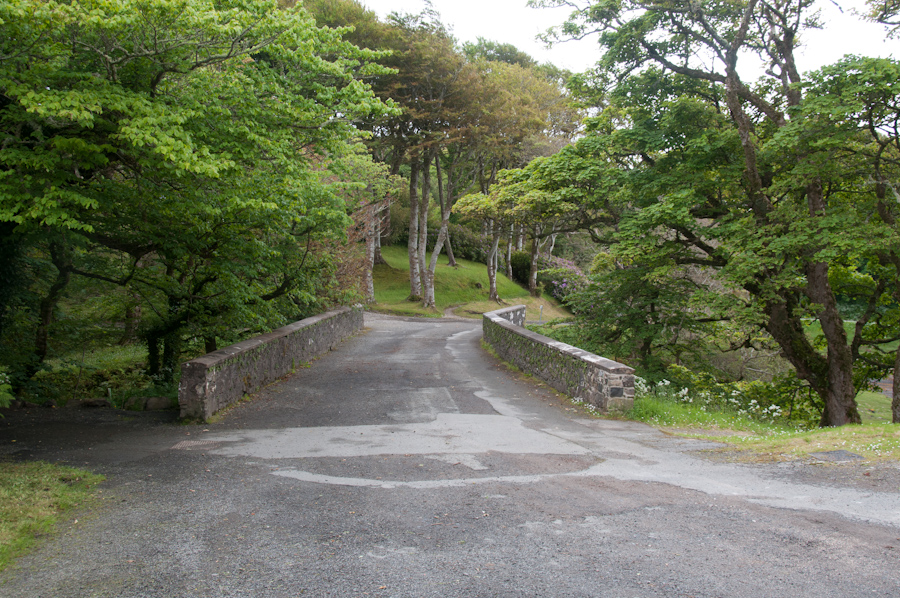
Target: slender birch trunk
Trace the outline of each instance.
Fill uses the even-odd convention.
[[[506,252],[506,273],[507,277],[511,280],[513,279],[513,273],[512,269],[511,258],[513,250],[514,237],[515,231],[515,225],[511,225],[509,230],[509,234],[507,239]]]
[[[390,212],[389,208],[381,207],[376,211],[376,218],[374,230],[374,251],[373,264],[375,265],[387,263],[381,253],[382,241],[382,234],[386,217],[381,213],[384,212],[389,217]]]
[[[497,288],[497,260],[500,237],[500,226],[495,224],[491,220],[492,239],[491,249],[487,261],[487,266],[489,282],[489,299],[499,303],[500,299]]]
[[[445,240],[446,250],[448,257],[448,265],[452,267],[458,267],[458,263],[456,262],[452,247],[451,238],[450,232],[448,227]]]
[[[365,301],[368,303],[375,303],[375,298],[373,270],[375,263],[377,230],[380,226],[379,220],[376,209],[374,205],[370,205],[367,210],[367,219],[365,240],[366,244],[366,260],[364,281],[365,285]]]
[[[418,259],[422,282],[422,294],[423,304],[430,297],[434,298],[433,283],[433,273],[429,272],[427,260],[428,232],[428,214],[430,202],[431,170],[432,155],[431,151],[426,151],[423,162],[422,173],[422,185],[420,197],[419,215],[419,236]]]
[[[410,274],[410,290],[409,301],[420,301],[422,296],[422,287],[420,274],[418,253],[419,245],[419,211],[418,188],[418,178],[420,165],[417,159],[411,161],[410,183],[409,187],[410,193],[410,215],[408,249],[408,255]]]
[[[441,225],[432,253],[426,276],[429,282],[425,286],[425,293],[423,304],[426,307],[435,307],[434,281],[438,259],[448,233],[449,219],[451,212],[451,206],[449,201],[444,196],[442,174],[440,163],[440,157],[438,156],[435,162],[437,178],[438,195],[441,212]]]
[[[532,296],[536,297],[540,295],[537,284],[538,263],[541,244],[539,237],[539,231],[537,226],[535,226],[532,244],[528,286],[528,290]]]

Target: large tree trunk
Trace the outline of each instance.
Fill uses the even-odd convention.
[[[822,307],[818,317],[827,346],[826,356],[828,368],[827,387],[821,395],[825,404],[820,423],[821,426],[839,426],[851,423],[862,423],[855,400],[856,392],[853,381],[853,354],[848,342],[843,320],[838,310],[835,296],[828,277],[829,267],[828,262],[813,262],[807,265],[807,289],[806,293],[810,300]],[[824,216],[826,212],[826,204],[822,187],[820,181],[814,180],[806,186],[809,214],[814,217]]]
[[[806,381],[822,401],[824,406],[820,424],[824,426],[842,425],[848,423],[859,423],[859,416],[855,403],[855,392],[852,381],[852,368],[840,366],[838,360],[848,358],[837,351],[832,351],[830,345],[827,355],[823,357],[812,345],[807,338],[802,320],[794,313],[800,302],[785,294],[782,301],[773,300],[765,305],[768,320],[766,329],[778,344],[784,357],[795,369],[799,378]],[[837,342],[844,326],[837,316],[840,333],[835,328],[833,321],[836,315],[836,308],[832,314],[819,314],[824,331],[828,327],[828,334],[832,339],[829,344]],[[828,274],[826,268],[824,272],[811,272],[811,283]],[[846,332],[844,346],[849,353],[846,343]],[[815,264],[810,264],[810,270],[814,268]]]
[[[806,380],[823,401],[824,406],[820,422],[821,426],[834,426],[861,422],[855,401],[856,392],[852,381],[853,365],[852,355],[828,278],[828,263],[811,261],[806,268],[807,282],[804,292],[813,302],[823,306],[818,318],[827,344],[827,353],[824,361],[805,339],[801,339],[802,325],[794,314],[780,314],[777,321],[770,320],[769,329],[784,354],[796,369],[800,378]],[[772,205],[765,193],[765,186],[759,171],[757,149],[751,119],[743,108],[739,94],[739,80],[734,69],[738,56],[734,53],[729,56],[731,63],[726,76],[726,102],[733,121],[737,127],[743,151],[745,169],[744,174],[752,212],[761,224],[769,223]],[[814,179],[806,187],[809,215],[814,217],[825,214],[825,202],[821,183]],[[792,47],[786,46],[784,50],[789,63],[788,68],[793,69]],[[788,94],[789,104],[794,105],[800,100],[798,93],[793,91]],[[794,68],[791,72],[792,77],[799,77]],[[779,127],[784,122],[775,122]]]
[[[163,346],[162,361],[160,371],[160,380],[166,384],[170,384],[174,382],[175,373],[180,365],[180,361],[182,349],[182,342],[181,327],[167,334],[163,339]]]
[[[818,317],[827,346],[827,385],[819,391],[824,403],[820,426],[839,426],[851,423],[862,423],[855,401],[856,393],[852,378],[853,362],[846,334],[828,278],[828,263],[816,262],[809,265],[807,269],[807,286],[810,299],[823,307]]]
[[[148,374],[160,382],[170,385],[174,380],[175,373],[180,365],[183,341],[182,332],[188,321],[185,313],[179,313],[184,300],[175,296],[169,296],[167,301],[165,321],[155,328],[148,331],[145,336],[148,349]]]
[[[49,349],[49,328],[53,320],[53,313],[61,297],[71,278],[71,264],[68,253],[68,248],[61,242],[54,241],[50,243],[50,254],[52,263],[57,269],[57,278],[39,304],[38,324],[35,336],[35,358],[26,366],[25,378],[30,379],[40,368],[47,356]]]
[[[410,274],[410,290],[409,301],[420,301],[422,297],[422,287],[420,274],[418,253],[419,245],[419,211],[418,188],[418,179],[420,164],[415,158],[410,165],[411,169],[409,189],[410,215],[408,249],[408,255]]]
[[[135,302],[134,304],[128,303],[124,310],[123,333],[118,343],[120,345],[126,345],[132,343],[136,338],[141,316],[141,305]],[[140,297],[135,294],[130,293],[132,299],[138,301]]]

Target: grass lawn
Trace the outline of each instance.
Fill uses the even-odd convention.
[[[822,336],[821,323],[817,320],[805,321],[806,334],[811,340],[815,340]],[[851,320],[845,320],[843,325],[849,341],[852,340],[855,335],[856,322]],[[895,351],[900,345],[900,341],[895,341],[879,345],[884,351]]]
[[[863,423],[890,423],[892,419],[891,404],[891,399],[884,394],[879,392],[865,391],[860,391],[856,398],[859,410]]]
[[[484,313],[504,306],[488,300],[488,277],[485,265],[467,260],[458,260],[459,266],[455,268],[449,266],[446,255],[439,256],[438,265],[435,275],[435,289],[436,309],[425,309],[420,303],[407,301],[409,294],[409,267],[406,247],[390,246],[382,248],[382,254],[388,264],[375,266],[374,277],[376,303],[371,306],[373,310],[403,315],[442,317],[445,309],[455,308],[454,313],[460,316],[478,318]],[[538,320],[543,306],[543,320],[572,316],[549,297],[532,298],[527,290],[498,273],[497,280],[498,292],[505,305],[526,304],[526,319]]]
[[[51,531],[61,513],[83,503],[92,497],[91,490],[105,478],[82,470],[39,462],[24,463],[0,462],[0,570],[6,568],[16,556],[23,554],[42,535]]]

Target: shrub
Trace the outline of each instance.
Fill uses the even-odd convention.
[[[489,237],[477,233],[462,225],[450,223],[448,227],[450,234],[454,255],[457,259],[464,259],[481,263],[486,263],[490,249],[491,241]],[[407,246],[409,238],[408,230],[403,229],[393,239],[393,245]],[[439,227],[430,227],[428,233],[428,246],[429,252],[433,248],[439,233]],[[446,254],[446,245],[441,252]]]
[[[584,290],[588,284],[588,279],[582,270],[572,261],[550,255],[551,256],[541,256],[539,260],[539,271],[538,280],[551,295],[558,300],[565,303],[570,294]]]
[[[490,251],[491,239],[487,236],[478,233],[463,225],[451,223],[449,229],[454,255],[456,258],[485,263],[487,262],[487,257]],[[430,233],[428,238],[432,239],[432,247],[437,234],[440,231],[435,231],[433,238]]]
[[[636,392],[652,393],[659,397],[665,397],[678,402],[698,405],[706,409],[721,411],[730,411],[761,421],[787,420],[805,426],[814,427],[819,419],[821,410],[815,401],[814,394],[794,375],[778,376],[773,382],[753,381],[719,382],[711,374],[704,372],[694,372],[679,365],[669,365],[668,370],[670,379],[664,379],[651,389],[647,382],[636,383]]]
[[[528,285],[531,263],[531,257],[529,252],[523,251],[516,251],[511,254],[510,262],[514,281],[524,286]]]
[[[8,407],[13,398],[11,392],[12,388],[10,382],[10,378],[6,372],[6,368],[0,368],[0,408]]]

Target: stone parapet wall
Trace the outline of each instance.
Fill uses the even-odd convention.
[[[627,366],[533,332],[522,327],[525,320],[525,306],[515,306],[483,314],[483,335],[486,342],[491,345],[498,355],[528,373],[537,377],[552,387],[573,397],[579,398],[605,412],[627,410],[633,406],[634,396],[634,370]]]
[[[218,350],[183,364],[179,393],[181,417],[206,420],[217,412],[289,373],[302,364],[306,363],[334,348],[339,342],[363,328],[363,311],[347,308],[340,308],[302,320],[260,336]]]

